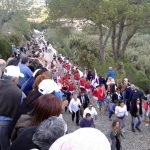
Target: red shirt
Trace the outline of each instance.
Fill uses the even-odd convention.
[[[93,96],[98,98],[98,90],[96,89],[94,89],[92,95],[93,93]]]
[[[105,98],[106,92],[105,88],[101,87],[99,87],[98,90],[98,100],[104,100]]]
[[[81,78],[80,81],[80,86],[84,87],[86,82],[85,78]]]
[[[79,73],[74,73],[74,78],[75,80],[79,80],[80,78],[80,77]]]
[[[69,83],[69,86],[68,84],[69,89],[67,90],[71,91],[74,91],[76,88],[74,83]]]
[[[68,64],[66,64],[65,67],[66,70],[70,71],[71,70],[71,66]]]
[[[86,89],[90,89],[91,85],[92,84],[88,81],[86,81],[84,86],[85,86]]]

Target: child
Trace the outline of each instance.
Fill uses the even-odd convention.
[[[121,132],[121,128],[120,123],[118,120],[114,120],[116,121],[113,121],[112,126],[112,130],[110,134],[110,137],[112,141],[111,148],[111,150],[121,150],[122,149],[121,142],[121,135],[123,137]]]
[[[116,100],[114,101],[113,102],[109,104],[108,108],[109,114],[109,120],[112,121],[111,117],[113,117],[111,116],[115,113],[116,103],[117,101]]]

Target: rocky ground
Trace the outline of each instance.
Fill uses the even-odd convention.
[[[130,123],[130,113],[129,116],[127,118],[127,122],[126,131],[124,135],[125,138],[123,139],[122,137],[122,146],[123,150],[150,150],[150,129],[147,128],[144,123],[142,123],[141,128],[142,132],[138,132],[137,130],[134,134],[131,130]],[[98,118],[95,122],[96,126],[96,128],[103,132],[106,136],[109,136],[109,131],[110,133],[112,121],[109,121],[108,118],[107,113],[102,112],[104,113],[102,114],[98,113]],[[79,128],[80,127],[76,126],[75,122],[72,122],[71,119],[71,114],[68,113],[70,112],[65,112],[64,114],[64,118],[68,125],[68,130],[72,132]],[[94,103],[95,107],[97,106]],[[97,112],[99,112],[98,110],[97,108]],[[115,119],[115,118],[116,117],[112,118]]]

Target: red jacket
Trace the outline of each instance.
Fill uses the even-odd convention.
[[[84,86],[85,86],[86,89],[90,89],[91,85],[92,84],[88,81],[86,81]]]
[[[68,64],[66,64],[65,67],[66,70],[69,71],[71,70],[71,66]]]
[[[74,83],[69,83],[68,88],[69,91],[74,91],[76,88]]]
[[[80,78],[80,77],[79,73],[74,73],[74,78],[75,80],[79,80]]]
[[[85,78],[81,78],[80,81],[80,86],[84,87],[86,82]]]
[[[94,89],[92,95],[93,93],[93,96],[98,98],[98,89]]]
[[[105,88],[101,87],[99,87],[98,90],[98,100],[104,100],[106,95],[106,91]]]

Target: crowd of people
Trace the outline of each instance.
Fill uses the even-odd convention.
[[[95,69],[94,73],[88,68],[81,68],[73,63],[69,58],[65,58],[61,54],[53,53],[52,58],[48,57],[44,57],[45,53],[52,53],[49,42],[45,42],[44,37],[40,36],[27,44],[27,48],[24,48],[20,51],[13,46],[13,56],[6,61],[1,59],[0,62],[1,71],[0,88],[0,150],[28,150],[32,149],[47,150],[101,150],[122,150],[121,138],[123,138],[126,131],[126,118],[130,113],[131,117],[131,132],[142,132],[140,127],[142,120],[147,121],[146,125],[150,127],[150,96],[146,95],[126,78],[120,80],[116,80],[116,73],[111,66],[109,68],[105,78],[97,73]],[[112,121],[112,127],[109,135],[110,143],[102,132],[96,129],[95,121],[99,115],[108,115],[108,121]],[[81,129],[69,134],[67,124],[62,117],[64,113],[70,114],[70,121],[75,121],[76,125]],[[88,139],[85,137],[91,137]]]

